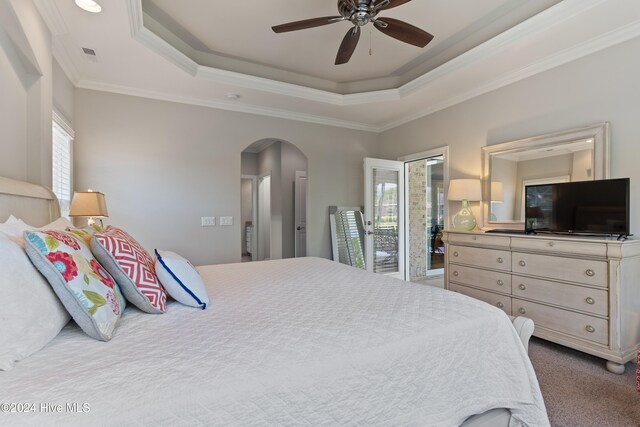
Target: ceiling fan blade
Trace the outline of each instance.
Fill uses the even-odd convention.
[[[375,21],[374,25],[378,30],[387,35],[394,38],[409,44],[420,47],[426,46],[434,37],[434,36],[423,30],[403,21],[391,18],[382,18]]]
[[[305,29],[322,26],[331,24],[345,19],[341,16],[330,16],[326,17],[321,17],[286,23],[272,27],[272,30],[276,33],[295,31]]]
[[[356,26],[347,32],[339,48],[336,58],[335,65],[345,64],[349,61],[354,52],[359,40],[361,32],[360,27]]]
[[[405,4],[412,0],[390,0],[388,5],[385,6],[379,9],[383,10],[387,10]],[[379,3],[379,2],[380,1],[376,2]]]

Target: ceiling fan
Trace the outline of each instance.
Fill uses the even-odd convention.
[[[371,22],[376,29],[389,36],[409,44],[420,47],[424,47],[432,40],[434,36],[421,29],[402,21],[391,18],[377,18],[379,11],[387,10],[409,2],[410,0],[338,0],[337,5],[340,16],[333,16],[314,18],[273,26],[272,30],[276,33],[288,32],[317,27],[344,21],[350,21],[354,26],[346,34],[339,48],[335,61],[336,65],[347,63],[354,52],[360,37],[361,27]]]

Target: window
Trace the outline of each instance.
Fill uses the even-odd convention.
[[[72,151],[73,131],[64,123],[60,123],[54,118],[52,126],[52,190],[59,200],[60,204],[61,216],[68,217],[72,194]]]

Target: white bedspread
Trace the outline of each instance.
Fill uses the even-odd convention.
[[[512,410],[515,425],[549,425],[534,371],[510,322],[503,312],[471,298],[428,286],[408,283],[316,258],[300,259],[200,267],[211,297],[211,305],[204,311],[171,303],[164,315],[147,315],[129,305],[113,340],[107,343],[91,339],[72,323],[42,351],[19,363],[14,370],[0,373],[0,403],[35,403],[38,411],[28,414],[0,413],[0,425],[123,425],[148,426],[236,425],[251,426],[282,425],[387,425],[457,426],[471,415],[501,406]],[[88,404],[89,413],[67,413],[66,403]],[[64,406],[61,413],[44,412],[43,404]]]

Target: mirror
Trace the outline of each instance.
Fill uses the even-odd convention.
[[[496,228],[519,229],[524,228],[524,189],[526,185],[546,184],[550,183],[604,179],[609,178],[609,123],[602,123],[596,125],[488,146],[482,148],[483,164],[483,222],[485,227]]]
[[[362,209],[358,207],[344,207],[330,206],[329,208],[333,256],[333,260],[345,264],[364,269],[365,268],[364,251],[364,223]]]

